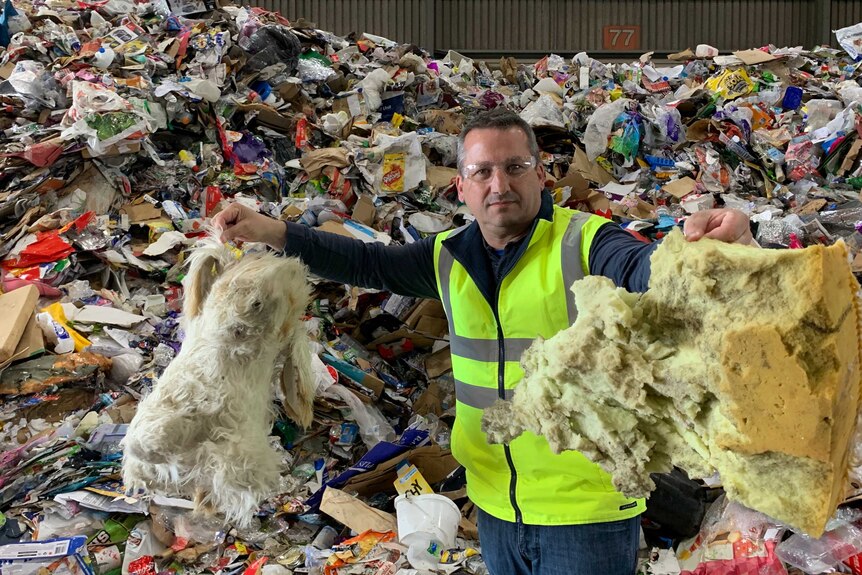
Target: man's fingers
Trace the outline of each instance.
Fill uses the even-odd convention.
[[[243,222],[242,222],[224,230],[222,234],[222,241],[240,243],[248,240],[249,234],[248,226]]]
[[[711,212],[696,212],[686,219],[683,230],[685,236],[688,241],[696,241],[702,238],[709,228],[709,224],[712,217]]]

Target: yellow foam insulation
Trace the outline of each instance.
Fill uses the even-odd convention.
[[[817,538],[843,497],[850,449],[859,404],[860,372],[859,286],[851,273],[844,243],[796,250],[766,250],[708,240],[688,243],[677,229],[652,255],[650,289],[642,295],[628,293],[604,277],[590,276],[572,285],[578,310],[576,323],[545,341],[537,340],[521,359],[526,373],[511,401],[499,401],[484,414],[483,427],[492,443],[508,442],[527,430],[547,437],[553,451],[578,450],[611,473],[616,488],[629,497],[646,497],[655,486],[648,474],[680,466],[693,477],[706,477],[718,470],[729,497]]]

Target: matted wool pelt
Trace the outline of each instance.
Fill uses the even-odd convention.
[[[305,267],[298,259],[279,257],[270,254],[236,257],[233,250],[210,236],[191,252],[188,273],[184,281],[185,296],[183,309],[185,336],[180,353],[170,363],[149,394],[140,403],[124,440],[123,479],[126,489],[193,498],[197,511],[222,513],[228,521],[241,526],[247,525],[261,501],[278,491],[281,457],[268,442],[274,417],[274,398],[280,385],[286,413],[304,427],[312,422],[315,388],[307,333],[301,320],[311,297]],[[285,367],[280,378],[276,368],[284,362]]]

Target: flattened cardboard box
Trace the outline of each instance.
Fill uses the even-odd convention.
[[[38,290],[34,285],[29,285],[0,295],[0,364],[12,358],[16,350],[29,321],[32,316],[39,296]]]

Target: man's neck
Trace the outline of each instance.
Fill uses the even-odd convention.
[[[483,237],[486,243],[491,247],[498,250],[504,249],[509,243],[517,241],[523,238],[528,233],[529,227],[519,232],[515,233],[510,232],[494,233],[494,230],[481,230]]]

